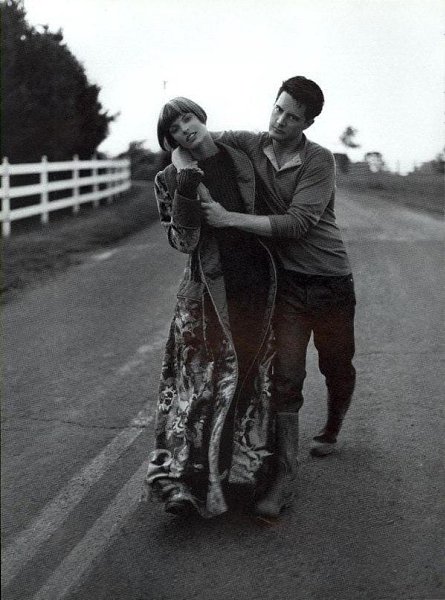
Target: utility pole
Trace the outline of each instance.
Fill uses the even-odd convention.
[[[165,105],[166,101],[166,93],[168,81],[167,80],[163,80],[163,102]]]

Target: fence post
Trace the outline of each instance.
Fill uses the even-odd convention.
[[[114,167],[113,171],[116,175],[120,175],[121,169],[120,167]],[[113,184],[114,187],[119,187],[120,183],[122,183],[118,180],[115,180]],[[114,194],[114,199],[118,199],[120,195],[118,192]]]
[[[98,174],[98,168],[95,166],[92,170],[92,176],[97,178]],[[95,199],[94,198],[93,203],[94,208],[98,208],[100,203],[100,199]],[[93,186],[93,192],[96,193],[99,191],[99,187],[98,183],[94,183]],[[93,156],[93,160],[95,161],[97,160],[97,156],[96,152]]]
[[[127,164],[125,168],[125,177],[127,186],[126,189],[130,189],[131,187],[131,164],[130,159],[127,159]]]
[[[42,224],[47,224],[49,219],[48,202],[49,195],[48,192],[48,173],[47,156],[43,155],[41,159],[40,183],[42,187],[41,197],[40,201],[41,207],[41,211],[40,220]]]
[[[107,189],[109,190],[109,194],[107,197],[107,204],[111,204],[113,201],[114,197],[112,193],[110,193],[112,188],[114,187],[114,183],[110,181],[108,181],[106,185],[107,185]],[[114,171],[113,167],[108,167],[107,170],[107,174],[109,175],[113,173]]]
[[[10,218],[10,186],[9,163],[7,157],[4,157],[2,163],[4,174],[3,172],[2,179],[2,188],[3,192],[2,205],[3,218],[2,225],[2,232],[3,236],[8,237],[11,231]]]
[[[77,154],[73,156],[73,168],[72,170],[73,174],[72,178],[73,184],[73,199],[74,201],[72,209],[73,214],[77,214],[79,211],[79,194],[80,196],[79,187],[79,170],[78,165],[79,157]]]

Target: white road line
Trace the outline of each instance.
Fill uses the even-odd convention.
[[[140,498],[143,478],[148,464],[143,463],[137,471],[126,484],[82,539],[62,562],[36,594],[33,600],[62,600],[78,584],[86,577],[94,562],[95,558],[103,552],[120,530],[126,517],[135,510]]]
[[[141,365],[146,364],[147,359],[146,356],[150,353],[159,349],[164,346],[167,338],[167,329],[161,333],[162,335],[157,336],[152,343],[140,346],[137,351],[135,356],[126,363],[119,368],[117,373],[119,376],[123,376],[127,374],[137,368]]]
[[[145,406],[131,422],[129,426],[116,436],[81,472],[74,476],[53,500],[45,507],[28,528],[23,531],[9,546],[2,550],[1,560],[2,566],[2,587],[6,587],[25,565],[30,560],[35,556],[41,546],[63,523],[71,512],[87,494],[92,487],[115,462],[121,455],[137,438],[142,432],[147,424],[154,419],[149,414],[153,409],[151,401]]]
[[[113,249],[113,250],[102,252],[103,253],[94,254],[92,257],[94,260],[101,261],[105,260],[113,256],[117,251],[117,249]]]

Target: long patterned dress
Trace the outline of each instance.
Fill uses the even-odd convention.
[[[157,411],[155,449],[151,454],[146,480],[146,487],[150,498],[163,501],[173,489],[192,503],[203,517],[215,516],[227,510],[226,489],[236,484],[250,487],[253,491],[261,487],[267,477],[272,449],[274,423],[271,410],[272,372],[274,342],[271,324],[276,292],[276,270],[270,251],[258,238],[246,237],[236,243],[236,252],[248,254],[249,281],[243,293],[237,295],[236,288],[248,272],[244,268],[241,279],[232,273],[236,263],[227,251],[229,247],[223,240],[224,233],[200,225],[199,201],[180,196],[176,188],[176,169],[171,165],[155,177],[155,190],[161,222],[166,229],[169,242],[174,248],[189,255],[177,296],[177,301],[166,346],[162,368]],[[231,161],[232,175],[236,182],[242,209],[250,214],[254,212],[255,180],[252,165],[244,154],[223,144],[218,144],[225,157]],[[186,212],[178,211],[177,206],[186,207]]]

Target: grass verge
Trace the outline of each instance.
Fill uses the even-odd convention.
[[[401,205],[439,215],[444,215],[444,201],[445,182],[443,174],[421,174],[415,173],[403,176],[392,173],[380,172],[382,173],[344,174],[339,172],[337,181],[339,189],[343,188],[358,193],[371,194]]]
[[[111,245],[127,236],[144,228],[158,218],[158,213],[152,183],[135,182],[130,190],[122,195],[110,205],[105,204],[96,209],[89,206],[82,207],[78,215],[74,216],[70,214],[63,215],[51,214],[50,223],[44,226],[36,224],[13,223],[13,231],[9,239],[3,239],[1,295],[4,302],[11,298],[14,292],[46,279],[74,264],[82,262],[86,253]]]

